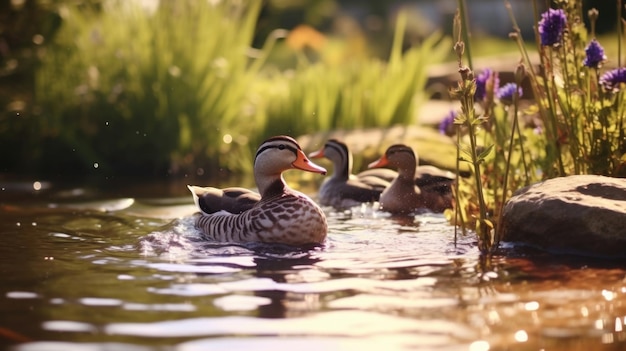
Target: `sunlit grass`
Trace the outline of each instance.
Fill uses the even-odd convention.
[[[247,7],[227,2],[215,3],[189,1],[163,2],[153,14],[126,1],[106,1],[102,12],[91,12],[68,5],[60,9],[64,24],[48,49],[36,76],[36,101],[42,111],[39,119],[42,134],[76,151],[80,162],[89,165],[97,161],[103,171],[147,173],[165,171],[167,167],[186,167],[195,164],[210,168],[224,164],[222,157],[225,151],[237,153],[235,146],[224,151],[222,140],[224,133],[234,127],[243,135],[255,127],[245,122],[251,112],[246,86],[255,77],[258,66],[250,65],[245,54],[253,35],[261,2],[251,1]]]
[[[89,12],[68,4],[61,8],[63,25],[53,43],[48,46],[36,75],[36,99],[40,112],[38,129],[41,136],[72,151],[72,155],[85,169],[97,162],[100,171],[120,174],[129,172],[154,174],[164,172],[189,175],[214,174],[221,170],[232,172],[251,172],[253,151],[264,138],[277,134],[300,135],[321,130],[415,123],[415,107],[428,98],[424,90],[428,75],[427,65],[443,60],[449,48],[449,40],[436,33],[417,46],[403,50],[403,39],[407,18],[399,15],[393,46],[387,61],[351,52],[358,43],[338,43],[311,29],[301,28],[293,33],[278,29],[270,34],[262,48],[252,49],[251,44],[262,1],[242,1],[200,2],[191,0],[161,3],[154,13],[120,0],[103,1],[103,12]],[[286,69],[267,61],[279,45],[283,54],[291,55],[296,66]],[[45,149],[41,157],[49,157]]]

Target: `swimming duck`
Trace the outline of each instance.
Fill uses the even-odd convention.
[[[195,203],[203,214],[196,219],[196,227],[201,230],[206,239],[223,242],[254,242],[279,243],[296,246],[323,242],[327,234],[327,224],[325,215],[321,208],[306,195],[292,189],[285,183],[282,173],[290,169],[297,169],[326,175],[326,170],[310,161],[293,138],[286,136],[275,136],[264,141],[258,148],[254,162],[254,177],[260,194],[255,194],[245,189],[239,188],[216,189],[188,186],[193,196]]]
[[[370,172],[364,176],[352,174],[353,157],[346,144],[336,139],[329,139],[322,148],[309,154],[309,158],[320,158],[325,157],[333,163],[333,172],[330,177],[326,178],[320,187],[318,194],[318,202],[324,206],[332,206],[338,208],[348,208],[364,203],[378,201],[381,192],[391,183],[377,176],[375,172]],[[388,169],[376,169],[383,171],[387,170],[396,173]]]
[[[383,156],[369,165],[370,168],[390,166],[397,169],[398,175],[387,189],[382,193],[379,201],[383,210],[389,212],[399,214],[406,214],[426,209],[436,212],[442,212],[446,209],[452,207],[452,196],[451,187],[455,178],[451,172],[445,171],[433,166],[417,166],[418,158],[412,148],[402,144],[397,144],[389,147]]]

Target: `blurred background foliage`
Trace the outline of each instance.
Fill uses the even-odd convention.
[[[221,0],[138,1],[110,0],[1,0],[0,11],[0,174],[25,174],[42,176],[125,175],[148,177],[214,177],[219,173],[249,173],[255,148],[264,138],[276,134],[298,135],[337,128],[384,127],[417,123],[416,107],[429,98],[427,82],[430,65],[454,59],[449,35],[456,1],[258,0]],[[587,1],[608,17],[597,26],[598,33],[609,32],[616,21],[613,2]],[[494,19],[489,10],[501,1],[473,2],[478,13]],[[511,26],[506,22],[499,33],[477,28],[475,32],[504,40]],[[429,21],[433,11],[443,12],[438,22]]]

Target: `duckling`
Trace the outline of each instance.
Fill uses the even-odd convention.
[[[381,193],[391,183],[381,178],[376,176],[375,172],[370,172],[366,176],[356,175],[352,174],[353,157],[346,144],[336,139],[329,139],[322,148],[309,154],[309,158],[318,158],[327,157],[333,164],[333,172],[330,177],[326,178],[320,187],[317,198],[318,202],[324,206],[332,206],[336,208],[349,208],[364,203],[378,201]]]
[[[397,144],[389,147],[383,156],[369,165],[370,168],[390,166],[397,169],[398,175],[387,189],[382,193],[379,201],[383,210],[396,214],[407,214],[426,209],[435,212],[442,212],[446,209],[452,207],[452,198],[451,187],[455,178],[451,172],[444,171],[433,166],[423,166],[417,167],[418,158],[412,148],[402,144]]]

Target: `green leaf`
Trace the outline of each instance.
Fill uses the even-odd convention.
[[[488,146],[478,155],[478,160],[481,161],[483,160],[490,154],[494,147],[494,144],[492,144]]]

